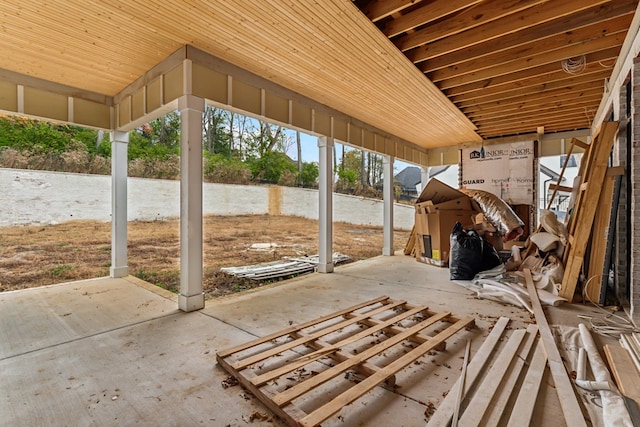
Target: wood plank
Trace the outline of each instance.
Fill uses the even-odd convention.
[[[574,243],[569,245],[566,250],[568,254],[561,289],[559,294],[568,300],[572,301],[585,254],[587,245],[591,232],[600,194],[600,189],[603,184],[606,173],[608,160],[610,155],[618,128],[618,122],[603,122],[590,150],[587,168],[585,172],[585,177],[582,182],[587,183],[592,190],[583,192],[582,197],[578,196],[575,208],[575,231],[570,233],[574,238]]]
[[[452,420],[451,427],[457,427],[460,411],[461,406],[464,395],[464,386],[466,378],[470,353],[470,348],[471,340],[468,339],[466,343],[464,356],[462,369],[461,371],[459,384],[456,388],[456,398]]]
[[[434,348],[440,342],[444,340],[473,323],[473,318],[463,318],[447,328],[433,337],[434,339],[424,343],[397,359],[383,369],[367,378],[348,390],[344,392],[325,405],[312,412],[300,421],[302,425],[311,427],[317,425],[325,419],[336,413],[344,406],[352,402],[381,383],[392,373],[404,368]]]
[[[496,323],[490,333],[476,353],[469,364],[467,370],[467,375],[464,381],[464,387],[463,398],[471,389],[485,368],[496,346],[500,340],[510,319],[506,317],[501,317]],[[456,398],[455,393],[449,392],[427,423],[427,427],[439,427],[448,425],[451,422],[456,402]],[[452,390],[457,389],[463,380],[459,377],[455,384],[453,385]]]
[[[403,332],[387,339],[383,341],[378,345],[368,349],[356,355],[352,358],[330,368],[302,383],[300,383],[282,392],[273,398],[274,402],[281,406],[300,396],[311,389],[318,386],[344,372],[359,363],[370,358],[399,343],[429,326],[438,322],[447,317],[450,313],[445,312],[433,316],[428,319],[417,324]],[[426,344],[432,342],[430,339]]]
[[[488,27],[496,27],[495,36],[485,38],[488,39],[510,32],[496,29],[502,27],[504,22],[511,20],[513,16],[523,15],[532,10],[537,11],[532,6],[540,5],[542,1],[532,0],[526,0],[515,3],[504,0],[495,0],[487,4],[482,4],[482,13],[473,8],[461,13],[454,17],[432,25],[397,39],[395,43],[400,50],[406,51],[420,46],[434,44],[439,40],[450,38],[455,38],[456,43],[464,35],[476,34]],[[518,29],[526,28],[526,24],[521,23]],[[461,45],[459,49],[469,45]],[[436,51],[440,54],[447,52]]]
[[[445,89],[486,79],[510,73],[528,69],[532,67],[561,61],[564,59],[581,55],[585,52],[593,52],[607,49],[613,46],[621,46],[624,40],[625,35],[622,33],[617,33],[597,39],[591,40],[579,45],[570,45],[563,48],[543,53],[524,59],[501,64],[499,66],[489,67],[479,70],[471,71],[465,74],[452,76],[439,70],[429,74],[429,76],[441,89]]]
[[[559,351],[542,307],[529,269],[524,269],[524,275],[531,302],[545,352],[547,356],[549,366],[564,416],[567,427],[582,426],[586,427],[586,422],[565,366]]]
[[[551,207],[558,191],[572,192],[572,188],[560,186],[559,184],[562,180],[568,164],[569,163],[574,146],[581,142],[581,141],[576,138],[572,138],[569,148],[568,152],[566,153],[565,160],[558,178],[557,183],[548,185],[551,190],[553,184],[553,192],[545,208],[548,211]]]
[[[617,385],[623,395],[632,399],[640,406],[640,375],[629,354],[628,350],[616,345],[604,345],[604,352]]]
[[[434,70],[426,70],[427,62],[419,68],[434,77],[434,81],[441,80],[440,75],[450,78],[470,73],[482,69],[495,67],[500,64],[506,65],[518,58],[526,58],[530,60],[535,57],[557,49],[562,49],[572,45],[583,45],[586,41],[593,40],[613,34],[627,31],[632,19],[632,15],[626,15],[608,21],[604,21],[553,37],[549,37],[512,48],[491,53],[478,58],[469,57],[463,62]]]
[[[320,349],[300,357],[292,361],[280,368],[272,370],[264,374],[258,376],[251,381],[256,385],[260,385],[280,376],[304,366],[312,361],[326,356],[331,352],[337,351],[342,347],[348,344],[353,343],[365,337],[370,336],[379,331],[396,322],[404,320],[409,317],[426,310],[426,307],[416,307],[384,321],[374,327],[365,329],[351,336],[332,344],[322,345]],[[297,337],[302,338],[309,338],[308,343],[312,343],[315,337],[297,332]]]
[[[445,92],[449,95],[456,95],[473,91],[481,91],[487,88],[493,88],[499,86],[509,85],[521,83],[525,85],[528,80],[535,79],[558,72],[558,64],[547,64],[541,66],[535,67],[515,73],[501,76],[451,88]],[[619,52],[619,47],[611,47],[611,48],[596,52],[586,54],[587,66],[587,70],[593,71],[594,66],[588,64],[595,64],[595,66],[600,67],[598,62],[607,61],[615,61]]]
[[[324,328],[311,334],[305,336],[282,344],[254,355],[248,357],[238,361],[233,364],[234,368],[239,370],[278,354],[322,337],[349,326],[354,325],[363,320],[377,314],[393,309],[406,303],[406,301],[395,301],[395,302],[385,305],[343,321]],[[424,306],[421,310],[427,309]]]
[[[596,304],[600,303],[601,288],[606,286],[606,281],[609,276],[604,276],[604,264],[607,245],[609,226],[611,219],[613,197],[615,180],[615,176],[606,176],[602,185],[592,229],[592,237],[590,247],[589,261],[585,293],[588,300]]]
[[[637,6],[637,0],[620,0],[612,3],[602,5],[532,27],[478,44],[463,50],[456,51],[446,55],[439,56],[420,64],[423,71],[427,69],[437,69],[463,62],[471,58],[477,58],[547,38],[567,33],[580,28],[628,14],[633,15]],[[593,64],[601,69],[601,64]]]
[[[414,4],[416,0],[373,0],[368,3],[362,10],[365,15],[374,22],[400,12],[404,9]]]
[[[415,54],[409,56],[410,60],[415,63],[469,47],[490,40],[546,22],[596,6],[606,2],[599,0],[583,0],[578,8],[575,3],[568,3],[560,2],[551,4],[545,3],[507,15],[495,22],[490,22],[463,32],[460,31],[470,26],[460,27],[461,23],[454,20],[447,20],[446,25],[453,27],[450,31],[458,28],[457,34],[453,35],[418,48],[414,50]],[[417,31],[396,44],[403,50],[410,49],[419,45],[423,42],[430,42],[429,38]],[[441,30],[436,28],[430,31]]]
[[[241,375],[231,365],[225,358],[218,358],[218,362],[226,371],[230,373],[268,408],[275,414],[283,419],[291,426],[297,425],[297,420],[304,418],[308,414],[294,405],[289,405],[283,408],[273,402],[271,398],[277,394],[276,389],[270,385],[263,385],[261,388],[256,386],[250,381],[256,374],[250,370],[244,370]]]
[[[418,27],[469,7],[481,2],[481,0],[436,0],[422,6],[398,17],[386,24],[383,29],[383,33],[390,38],[414,29]]]
[[[564,186],[552,183],[550,183],[548,187],[550,190],[554,190],[554,192],[559,191],[563,192],[567,192],[569,193],[573,191],[573,189],[572,187]],[[553,200],[554,196],[550,199]]]
[[[412,228],[409,238],[405,246],[404,251],[403,250],[404,255],[411,255],[414,251],[415,246],[416,242],[415,229],[415,224]]]
[[[533,357],[515,403],[508,423],[508,427],[518,427],[523,425],[523,420],[531,420],[542,381],[547,362],[547,360],[542,343],[538,341]]]
[[[560,88],[575,87],[581,84],[599,80],[602,80],[603,76],[611,73],[607,70],[598,70],[597,72],[583,73],[577,76],[570,75],[562,71],[565,75],[555,80],[550,80],[555,76],[550,76],[544,75],[539,78],[541,82],[524,86],[530,82],[526,80],[520,84],[513,84],[510,88],[506,85],[497,86],[493,88],[489,88],[482,92],[476,91],[454,96],[450,98],[456,105],[462,105],[466,102],[467,107],[475,105],[470,103],[472,101],[480,106],[480,104],[497,100],[516,97],[519,90],[521,95],[529,95],[554,89]]]
[[[538,334],[538,329],[536,325],[528,325],[526,339],[522,344],[504,377],[490,405],[482,423],[483,427],[490,427],[502,425],[501,420],[504,416],[507,405],[514,393],[514,389],[523,369],[528,363],[530,353]],[[484,386],[481,391],[484,395]]]
[[[217,353],[218,357],[223,358],[238,352],[273,340],[289,334],[295,331],[304,329],[322,323],[335,317],[344,315],[353,311],[361,309],[365,307],[379,303],[383,303],[389,300],[389,296],[383,296],[346,308],[337,312],[326,315],[314,320],[279,331],[267,335],[230,348]]]
[[[520,329],[513,332],[506,345],[500,352],[487,373],[485,378],[478,387],[478,392],[474,393],[470,401],[458,423],[459,427],[475,427],[479,426],[494,396],[521,344],[527,334],[525,330]]]

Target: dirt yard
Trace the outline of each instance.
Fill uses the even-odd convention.
[[[73,221],[57,225],[1,227],[0,232],[0,291],[15,290],[89,278],[108,276],[110,264],[110,224],[94,221]],[[209,216],[204,219],[204,288],[207,299],[259,286],[264,283],[243,279],[239,279],[220,272],[221,267],[241,266],[278,260],[285,256],[317,255],[318,221],[296,217],[274,216],[264,215],[248,216]],[[130,222],[128,227],[129,245],[128,254],[130,274],[174,292],[179,289],[179,221]],[[354,261],[380,255],[382,248],[382,228],[334,223],[334,251],[347,255]],[[410,232],[396,230],[394,237],[396,249],[403,249]],[[276,244],[276,249],[252,249],[252,244]]]

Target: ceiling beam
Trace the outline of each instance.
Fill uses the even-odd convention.
[[[422,26],[459,11],[479,3],[483,0],[435,0],[435,1],[415,9],[387,23],[382,29],[384,34],[390,38]],[[477,15],[479,10],[475,9]]]
[[[504,17],[497,21],[466,30],[429,44],[420,47],[411,52],[407,52],[407,56],[412,62],[417,63],[458,50],[467,48],[471,46],[534,26],[549,21],[557,19],[600,4],[606,3],[608,0],[582,0],[578,5],[574,2],[547,2]]]
[[[572,15],[563,17],[513,33],[472,46],[468,48],[433,58],[420,64],[420,69],[424,71],[431,71],[499,52],[512,48],[548,38],[571,33],[583,27],[589,26],[627,15],[630,23],[637,5],[637,0],[620,0],[615,2],[599,5]]]
[[[545,129],[554,129],[554,126],[560,126],[564,127],[569,126],[575,129],[579,128],[588,127],[592,119],[593,118],[582,112],[577,114],[556,116],[556,118],[541,122],[539,119],[535,118],[528,120],[519,120],[513,121],[511,125],[488,126],[480,127],[479,126],[478,133],[482,134],[500,132],[504,135],[511,132],[515,133],[530,132],[540,126],[545,126]]]
[[[621,46],[626,35],[622,33],[621,33],[597,39],[574,45],[526,58],[520,58],[510,62],[487,68],[452,77],[443,73],[439,73],[429,76],[441,89],[445,89],[465,84],[492,78],[499,76],[524,70],[541,65],[553,63],[558,63],[557,66],[561,67],[560,63],[562,60],[607,49],[613,46]]]
[[[521,109],[515,110],[503,110],[491,112],[486,112],[470,113],[469,117],[474,123],[477,121],[499,119],[505,117],[518,117],[526,115],[536,115],[552,109],[554,110],[554,114],[557,114],[557,111],[562,111],[579,108],[581,109],[588,108],[592,108],[595,104],[594,99],[586,99],[583,103],[579,100],[569,100],[565,102],[559,102],[552,105],[543,105],[536,107],[535,106],[525,111]]]
[[[487,88],[515,83],[536,77],[536,76],[553,73],[561,70],[560,64],[555,63],[551,63],[509,74],[494,77],[450,88],[444,91],[447,96],[479,90],[483,90]],[[604,61],[615,61],[620,48],[615,46],[601,51],[588,54],[586,56],[587,68],[592,64],[598,64]]]
[[[405,9],[421,2],[421,0],[373,0],[362,8],[362,12],[374,23],[384,18],[400,12]]]
[[[508,85],[494,87],[481,91],[471,92],[456,96],[452,96],[451,100],[456,104],[472,100],[481,103],[487,100],[495,100],[503,98],[508,98],[516,93],[524,95],[530,93],[542,92],[546,90],[555,89],[589,82],[597,80],[604,82],[605,79],[611,75],[611,68],[593,67],[596,71],[586,72],[586,71],[579,74],[568,74],[563,71],[559,71],[546,80],[544,75],[538,77]]]
[[[560,118],[570,117],[581,114],[585,114],[586,111],[595,111],[595,108],[584,107],[575,107],[562,109],[562,114],[558,114],[558,111],[548,110],[547,111],[535,114],[523,113],[518,115],[514,114],[498,119],[478,119],[473,122],[480,128],[486,128],[489,126],[494,126],[498,127],[507,126],[514,122],[523,121],[536,121],[542,124],[555,122]]]
[[[489,91],[485,93],[480,92],[474,93],[477,96],[462,95],[458,97],[452,97],[451,99],[456,105],[460,105],[464,103],[472,103],[476,105],[501,99],[523,97],[530,95],[541,93],[556,89],[567,88],[576,88],[588,83],[597,82],[603,88],[605,79],[610,76],[610,70],[602,69],[596,73],[572,75],[563,72],[566,78],[560,80],[551,81],[531,86],[514,88],[508,91],[495,92]]]
[[[506,112],[512,110],[518,110],[522,111],[527,110],[535,106],[545,106],[552,105],[558,102],[568,102],[574,100],[580,102],[589,99],[597,102],[602,95],[603,89],[592,89],[574,94],[551,95],[547,94],[536,98],[530,97],[526,99],[520,99],[519,103],[511,100],[496,101],[478,106],[464,107],[460,109],[466,113],[498,111]]]
[[[460,91],[459,95],[456,87],[448,90],[447,95],[453,100],[460,102],[466,100],[477,99],[486,96],[509,92],[515,90],[525,89],[531,87],[549,84],[553,84],[580,76],[581,77],[591,76],[595,79],[594,75],[598,75],[602,74],[606,78],[611,72],[611,66],[604,66],[597,62],[595,63],[587,63],[585,70],[577,75],[570,74],[560,69],[550,73],[542,74],[526,79],[488,87],[470,91]]]
[[[436,23],[407,35],[401,37],[394,41],[396,45],[401,51],[405,51],[446,38],[489,23],[497,21],[514,13],[519,12],[543,3],[548,0],[527,0],[516,2],[509,0],[495,0],[490,2],[485,2],[479,7],[467,10],[452,18],[439,23]]]
[[[589,42],[610,35],[619,34],[622,40],[632,19],[632,14],[598,23],[552,37],[546,38],[477,58],[470,57],[466,61],[436,70],[429,70],[425,68],[428,63],[420,64],[420,70],[434,77],[440,75],[451,77],[464,74],[478,70],[499,66],[500,64],[512,62],[514,58],[525,59],[548,52],[564,49],[570,46],[582,46]]]

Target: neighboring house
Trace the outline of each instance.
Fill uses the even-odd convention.
[[[549,178],[542,180],[543,194],[543,201],[541,209],[545,208],[553,192],[549,190],[549,183],[560,184],[565,182],[568,180],[563,176],[561,180],[560,174],[540,163],[540,172],[541,176],[545,176]],[[555,197],[553,204],[550,209],[555,211],[559,218],[563,218],[566,211],[569,200],[569,194],[558,192]]]
[[[398,185],[401,193],[399,197],[407,199],[416,199],[421,188],[421,168],[412,166],[409,166],[404,169],[394,176],[394,181],[397,187]],[[444,166],[429,167],[429,178],[432,178],[447,170],[449,165]],[[382,186],[382,182],[378,185]]]

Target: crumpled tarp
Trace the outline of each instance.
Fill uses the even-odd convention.
[[[524,233],[524,223],[515,213],[507,203],[495,195],[486,191],[474,189],[460,189],[460,191],[472,198],[479,206],[486,219],[500,232],[503,237],[503,241],[509,241],[517,238]]]

